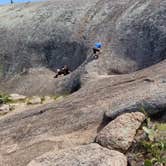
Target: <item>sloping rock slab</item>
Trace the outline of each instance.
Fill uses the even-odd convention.
[[[132,103],[131,101],[127,101],[118,105],[115,105],[115,107],[111,107],[113,108],[107,111],[106,112],[106,116],[113,118],[114,118],[124,112],[133,112],[142,110],[146,111],[149,115],[153,115],[158,113],[159,112],[163,112],[165,110],[166,106],[166,94],[163,90],[159,93],[153,94],[148,96],[147,98],[143,99],[139,98],[135,100],[134,101],[134,97]],[[158,89],[158,93],[160,90],[161,89]],[[151,91],[153,91],[152,89]]]
[[[59,151],[60,152],[55,151],[49,152],[45,154],[30,162],[27,166],[73,166],[127,166],[127,160],[125,156],[121,153],[117,151],[111,150],[104,148],[97,144],[89,144],[91,145],[80,146],[75,148]]]
[[[134,112],[136,113],[127,113],[122,115],[118,117],[107,125],[97,136],[96,138],[96,142],[97,142],[103,146],[108,148],[111,149],[119,149],[122,151],[126,151],[131,145],[134,139],[135,133],[136,135],[136,130],[140,127],[141,123],[145,120],[145,116],[144,114],[139,112]]]
[[[70,138],[70,142],[73,142],[73,144],[81,138],[87,138],[84,133],[86,131],[90,131],[88,135],[91,139],[86,141],[87,144],[93,142],[96,136],[96,132],[101,130],[112,118],[111,114],[118,115],[128,111],[126,108],[130,105],[143,100],[147,101],[151,98],[156,99],[154,102],[154,106],[156,105],[158,109],[151,110],[151,114],[165,111],[166,99],[164,96],[166,96],[166,73],[165,71],[166,61],[165,61],[141,71],[130,74],[116,76],[112,76],[104,78],[103,77],[96,81],[90,82],[79,90],[79,91],[57,102],[48,104],[44,106],[20,112],[10,115],[6,115],[0,119],[0,155],[2,156],[3,160],[1,165],[19,166],[23,166],[27,164],[35,158],[49,151],[54,149],[54,146],[57,146],[57,141],[49,139],[53,137],[58,137],[65,138],[65,135],[71,133],[79,131],[80,138]],[[109,112],[110,116],[103,119],[104,112]],[[10,147],[16,147],[9,153],[7,149]],[[64,140],[65,147],[62,148],[67,148],[69,147]],[[95,131],[91,132],[92,127],[96,129]],[[160,97],[163,96],[162,104]],[[79,145],[86,142],[76,143]],[[123,105],[124,109],[120,109]],[[138,111],[141,108],[137,108]],[[61,139],[63,143],[64,139]]]

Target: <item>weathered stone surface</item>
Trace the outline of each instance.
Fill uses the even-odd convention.
[[[108,148],[111,149],[118,149],[125,152],[131,145],[134,139],[137,130],[145,119],[145,115],[144,114],[139,112],[134,112],[136,113],[127,113],[122,115],[118,117],[107,125],[97,136],[96,138],[96,142],[97,142],[103,146]]]
[[[138,111],[142,105],[147,106],[145,110],[152,114],[165,111],[166,103],[166,71],[165,73],[166,60],[147,69],[130,74],[113,76],[99,75],[104,73],[126,73],[156,63],[165,58],[165,21],[162,20],[165,15],[165,0],[115,0],[82,0],[70,0],[66,1],[58,0],[51,1],[39,3],[31,3],[0,7],[0,36],[1,40],[0,45],[0,59],[2,72],[0,76],[6,76],[5,80],[1,81],[0,89],[13,93],[26,94],[27,96],[43,94],[45,95],[68,92],[70,93],[75,91],[81,87],[79,91],[66,98],[55,103],[48,104],[38,108],[17,112],[0,118],[0,160],[0,165],[19,166],[24,166],[37,157],[55,148],[58,150],[83,144],[93,142],[97,132],[101,130],[107,122],[124,112]],[[89,63],[85,61],[87,55],[90,56],[92,45],[100,39],[104,46],[101,56],[98,60],[89,61]],[[75,71],[65,77],[54,79],[54,74],[53,69],[61,66],[67,63],[71,69]],[[12,73],[20,73],[14,77]],[[27,68],[35,68],[27,71]],[[12,79],[6,79],[11,75]]]
[[[28,68],[45,67],[52,69],[46,74],[37,76],[33,80],[30,73],[26,77],[18,75],[11,80],[7,85],[0,86],[0,89],[14,93],[19,93],[29,95],[37,93],[43,95],[44,93],[47,95],[57,92],[62,93],[73,92],[84,84],[80,81],[82,77],[82,72],[72,73],[71,76],[59,79],[58,81],[52,78],[51,70],[57,68],[61,68],[64,64],[68,64],[70,69],[74,71],[82,64],[84,64],[84,73],[88,74],[88,79],[94,79],[98,74],[115,73],[127,73],[159,62],[165,58],[166,25],[165,20],[165,13],[166,2],[163,0],[135,0],[101,0],[82,0],[78,0],[76,4],[74,0],[63,1],[58,0],[36,3],[21,4],[12,6],[1,6],[0,15],[1,24],[0,27],[0,36],[1,40],[0,49],[2,74],[7,77],[15,73],[24,73]],[[99,60],[91,60],[85,63],[92,54],[92,48],[94,43],[99,40],[103,43],[103,50]],[[12,20],[10,23],[6,20]],[[47,87],[45,83],[47,79]],[[15,17],[13,18],[13,12]]]
[[[166,101],[166,96],[164,91],[162,92],[157,92],[160,94],[153,94],[144,99],[144,95],[142,99],[140,98],[134,99],[133,97],[133,100],[124,102],[125,103],[120,103],[120,105],[114,105],[116,106],[106,112],[106,116],[113,118],[114,118],[124,112],[134,112],[139,110],[139,111],[143,109],[150,115],[157,114],[159,112],[164,111],[164,110],[166,106],[165,99]],[[139,97],[139,96],[140,95],[136,96]],[[143,95],[143,92],[142,93]]]
[[[54,88],[55,88],[54,78],[53,78],[55,74],[54,72],[48,69],[43,67],[39,67],[39,68],[30,69],[20,74],[18,74],[14,77],[9,80],[4,82],[1,87],[2,91],[6,91],[8,93],[12,93],[12,92],[20,94],[26,94],[26,96],[45,95],[51,95],[55,94]]]
[[[3,158],[2,165],[7,165],[11,164],[19,166],[25,165],[32,160],[46,152],[55,149],[63,149],[74,146],[92,142],[94,141],[97,134],[112,118],[120,114],[127,112],[129,103],[135,103],[135,100],[140,101],[144,100],[145,101],[151,98],[159,99],[163,96],[162,104],[158,100],[154,100],[154,106],[158,109],[154,109],[149,113],[154,114],[160,112],[164,112],[166,107],[165,108],[166,101],[164,97],[166,90],[166,85],[164,80],[166,79],[166,73],[164,69],[166,64],[166,61],[163,62],[141,71],[130,74],[113,76],[100,77],[96,80],[90,82],[77,92],[57,102],[49,104],[33,109],[14,113],[11,115],[7,115],[0,118],[0,154]],[[11,153],[8,152],[9,147],[14,147]],[[125,107],[122,110],[119,105]],[[140,109],[139,106],[135,111]],[[120,109],[113,109],[118,108]]]
[[[13,73],[21,72],[28,68],[46,66],[52,69],[61,68],[64,64],[68,64],[71,69],[72,70],[76,69],[86,58],[87,49],[82,38],[82,35],[77,33],[80,29],[80,20],[84,20],[85,14],[91,9],[93,5],[95,6],[98,0],[94,0],[90,1],[86,0],[76,2],[73,0],[66,1],[56,0],[51,1],[35,3],[30,3],[4,6],[0,6],[1,9],[0,16],[1,23],[0,28],[0,36],[3,41],[0,46],[0,52],[2,56],[1,58],[5,60],[4,62],[3,69],[5,75],[9,75]],[[9,66],[7,66],[8,57],[12,57],[10,60]],[[13,21],[10,22],[6,21],[9,19]],[[11,13],[6,11],[11,11]],[[13,20],[13,15],[15,16]]]
[[[62,95],[71,93],[79,89],[81,84],[80,78],[80,74],[83,69],[77,70],[70,74],[64,77],[54,78],[55,74],[56,73],[47,68],[43,67],[42,68],[38,68],[30,69],[30,73],[28,69],[27,72],[21,74],[17,74],[14,78],[9,79],[5,82],[1,82],[2,87],[1,85],[0,89],[4,92],[9,93],[15,92],[16,93],[26,94],[28,96],[40,95],[42,96],[49,95],[53,95],[57,94]]]
[[[114,166],[127,166],[127,160],[125,156],[121,153],[117,151],[111,150],[109,150],[100,146],[97,144],[89,144],[91,145],[86,145],[77,147],[75,148],[64,150],[62,150],[58,152],[57,151],[49,152],[34,160],[30,162],[27,166],[61,166],[59,165],[68,166]]]
[[[164,53],[166,49],[164,45],[166,41],[166,24],[165,20],[166,12],[165,14],[166,6],[166,1],[164,0],[155,0],[149,1],[151,0],[147,0],[145,1],[141,0],[139,1],[135,1],[125,12],[121,17],[117,19],[116,26],[115,39],[113,36],[113,39],[116,44],[113,50],[114,54],[119,55],[121,55],[121,57],[128,57],[134,61],[135,63],[136,61],[136,67],[140,69],[156,63],[166,58],[166,54]]]

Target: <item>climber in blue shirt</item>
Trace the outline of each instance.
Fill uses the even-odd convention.
[[[102,44],[100,42],[96,42],[98,43],[95,43],[95,47],[93,47],[93,53],[95,58],[97,59],[99,56],[99,54],[101,51]]]

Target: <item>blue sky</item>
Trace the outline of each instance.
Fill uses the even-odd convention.
[[[38,0],[13,0],[13,2],[18,2],[16,3],[21,2],[28,2],[31,1],[29,2],[36,1],[40,1]],[[0,4],[6,4],[10,3],[10,0],[0,0]]]

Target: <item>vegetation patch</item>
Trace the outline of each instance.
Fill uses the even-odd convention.
[[[0,104],[5,104],[13,102],[12,101],[10,98],[10,96],[6,94],[0,93]]]
[[[137,134],[135,138],[135,142],[132,146],[130,150],[131,151],[127,153],[129,160],[129,166],[135,166],[139,165],[144,166],[166,166],[166,123],[161,123],[157,121],[152,120],[145,112],[143,109],[142,109],[146,116],[146,118],[145,122],[137,132]]]
[[[144,166],[164,166],[166,163],[166,125],[165,123],[161,123],[157,122],[153,123],[151,122],[150,118],[147,118],[147,121],[146,126],[143,126],[143,129],[147,136],[147,140],[145,140],[140,142],[144,149],[147,154],[146,155],[147,158],[144,163]]]

